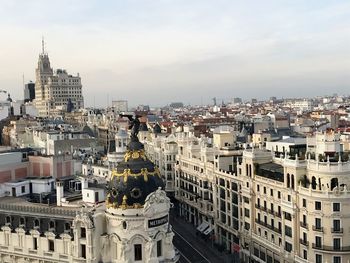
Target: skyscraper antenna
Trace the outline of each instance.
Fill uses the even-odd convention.
[[[45,52],[45,49],[44,36],[42,36],[42,54],[46,53]]]

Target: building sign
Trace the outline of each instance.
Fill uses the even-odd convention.
[[[167,215],[165,216],[164,216],[160,218],[153,219],[148,221],[148,227],[150,228],[159,226],[167,223],[168,221],[168,215]]]

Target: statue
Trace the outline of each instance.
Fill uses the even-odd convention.
[[[122,117],[126,117],[128,118],[130,122],[129,129],[131,129],[131,140],[134,141],[138,141],[138,137],[137,136],[139,132],[140,123],[139,118],[142,116],[138,115],[135,115],[135,118],[133,118],[133,115],[129,115],[121,114],[118,116]]]
[[[153,251],[155,247],[155,243],[156,244],[154,240],[152,239],[150,240],[146,243],[146,253],[148,253],[148,257],[150,261],[151,260],[153,256]]]
[[[131,249],[126,240],[122,240],[121,247],[120,252],[121,250],[120,258],[122,261],[123,262],[129,262],[129,253]]]

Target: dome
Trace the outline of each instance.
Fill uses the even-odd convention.
[[[159,124],[158,123],[154,125],[153,129],[153,133],[158,134],[156,133],[161,133],[161,128]]]
[[[107,187],[107,193],[106,204],[107,208],[113,207],[114,208],[120,208],[124,209],[131,208],[141,208],[145,203],[147,196],[160,188],[164,188],[164,184],[158,168],[146,157],[143,144],[138,141],[137,137],[131,136],[124,159],[123,161],[118,164],[116,169],[112,173],[111,179]]]
[[[87,134],[91,137],[95,137],[95,135],[91,128],[87,125],[85,125],[82,130],[82,132]]]

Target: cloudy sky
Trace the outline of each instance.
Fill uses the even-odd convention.
[[[65,68],[72,74],[81,73],[86,105],[107,105],[107,99],[127,99],[131,105],[143,104],[164,105],[176,100],[186,103],[209,103],[214,95],[219,101],[237,97],[247,98],[292,97],[350,93],[350,1],[308,0],[257,0],[253,1],[219,0],[71,0],[48,1],[34,0],[0,0],[0,89],[6,89],[16,98],[22,98],[22,73],[26,81],[35,80],[35,69],[41,48],[41,39],[43,35],[53,68]]]

